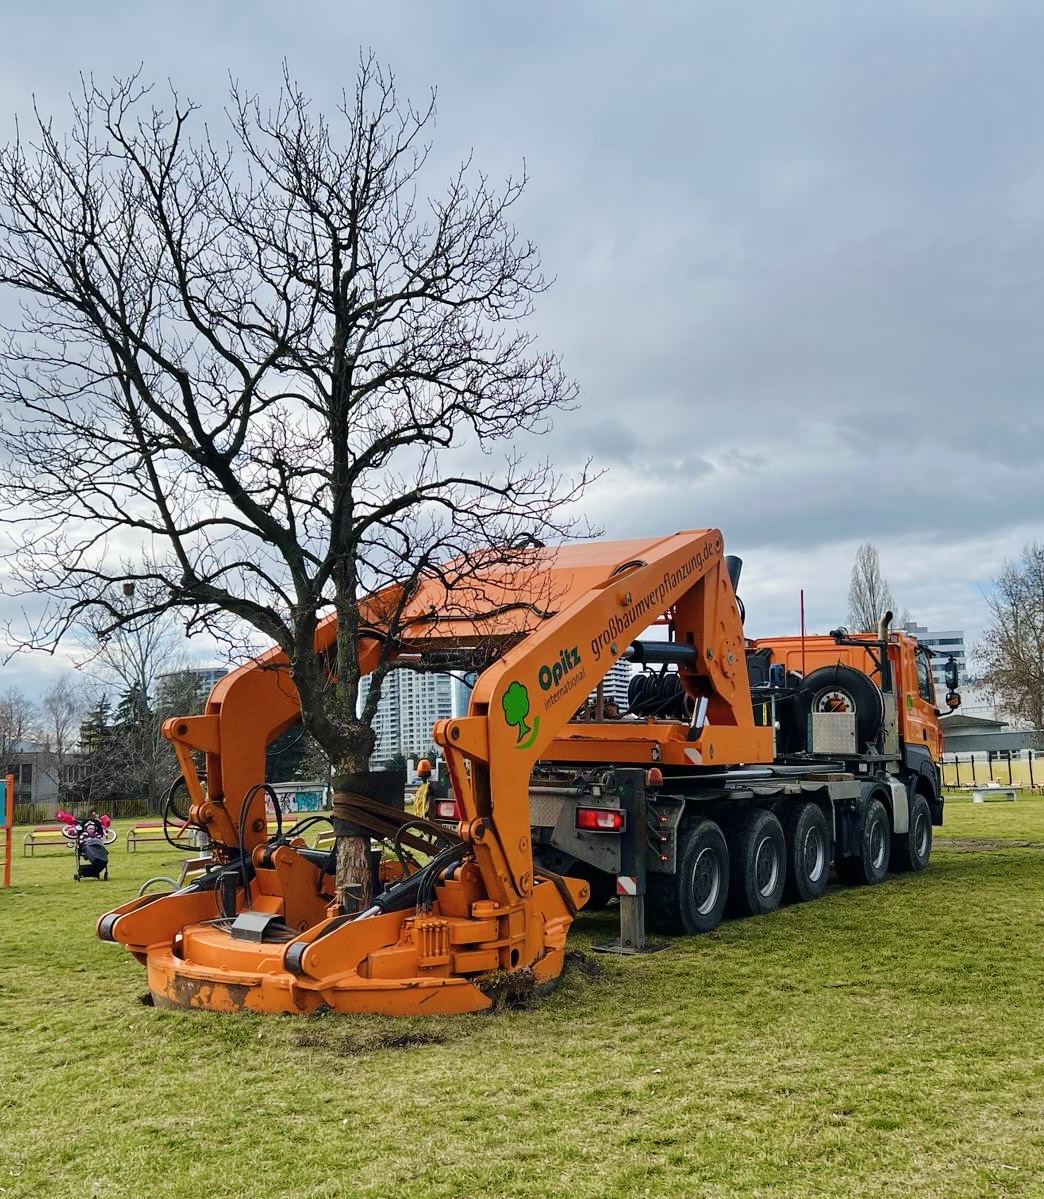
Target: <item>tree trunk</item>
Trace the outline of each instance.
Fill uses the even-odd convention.
[[[356,914],[369,907],[372,897],[371,864],[371,840],[369,832],[356,823],[345,805],[357,797],[365,798],[363,775],[357,772],[338,773],[333,777],[333,812],[336,837],[336,854],[335,899],[341,914]]]
[[[355,914],[369,908],[372,896],[370,853],[370,840],[368,836],[339,836],[337,840],[336,901],[342,914]]]

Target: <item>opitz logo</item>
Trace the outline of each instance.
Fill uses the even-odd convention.
[[[543,691],[548,691],[559,685],[566,674],[579,665],[581,661],[577,646],[570,649],[561,649],[559,659],[552,665],[542,665],[538,674],[538,683]]]

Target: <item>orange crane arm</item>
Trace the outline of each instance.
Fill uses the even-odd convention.
[[[445,751],[455,789],[481,865],[493,828],[496,845],[482,871],[492,896],[508,904],[528,895],[533,886],[527,785],[535,762],[546,755],[572,715],[641,631],[671,609],[676,639],[693,650],[682,673],[688,689],[708,699],[706,725],[692,731],[690,762],[771,762],[771,729],[754,726],[739,609],[723,557],[723,538],[717,529],[681,532],[652,542],[629,543],[626,557],[615,557],[612,543],[597,546],[603,559],[597,581],[568,589],[562,608],[482,674],[473,691],[468,716],[438,723],[434,739]],[[645,731],[652,765],[665,732],[652,724]],[[568,553],[554,563],[558,571],[568,571]]]

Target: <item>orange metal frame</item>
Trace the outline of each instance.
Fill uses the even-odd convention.
[[[432,735],[443,749],[463,817],[459,828],[467,849],[460,865],[437,885],[432,909],[346,917],[330,910],[316,883],[316,869],[291,846],[277,847],[266,864],[263,805],[247,814],[244,849],[253,855],[254,879],[237,897],[237,908],[273,914],[297,934],[287,943],[236,940],[222,921],[216,891],[194,888],[132,900],[99,919],[99,935],[125,945],[146,967],[150,989],[158,1005],[306,1013],[321,1008],[403,1014],[481,1010],[491,1003],[481,986],[484,976],[527,969],[537,984],[552,982],[561,971],[569,925],[588,894],[586,882],[535,876],[530,838],[528,787],[532,767],[542,757],[706,764],[770,762],[772,731],[753,723],[740,616],[718,530],[695,530],[649,541],[591,543],[548,548],[519,570],[503,568],[463,603],[433,579],[411,599],[403,642],[409,650],[500,643],[506,652],[476,682],[467,716],[437,723]],[[273,650],[217,683],[201,716],[171,720],[163,731],[174,743],[190,790],[191,819],[224,846],[236,845],[244,800],[264,781],[264,747],[300,716],[286,656]],[[569,725],[571,716],[638,635],[668,614],[674,641],[693,646],[692,661],[680,671],[685,689],[707,700],[707,722],[699,729],[664,721]],[[360,610],[360,627],[380,627],[380,615],[396,592],[373,595]],[[372,669],[377,649],[374,640],[359,642],[362,672]],[[337,627],[328,619],[317,634],[320,649],[333,643]],[[206,788],[193,763],[197,751],[207,756]]]

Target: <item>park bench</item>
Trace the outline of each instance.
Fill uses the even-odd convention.
[[[136,823],[128,833],[126,838],[128,851],[132,853],[140,842],[158,842],[167,843],[163,821],[142,821]],[[178,841],[183,836],[191,842],[199,843],[199,830],[194,827],[180,827],[173,823],[170,827],[171,835]],[[276,833],[278,826],[275,821],[269,819],[267,827],[269,837]]]
[[[1017,793],[1016,788],[996,785],[988,785],[983,787],[973,788],[972,793],[972,799],[974,803],[983,803],[991,800],[1016,802]]]
[[[177,879],[162,875],[154,876],[144,881],[141,885],[138,892],[139,897],[152,889],[154,885],[160,883],[164,884],[172,890],[177,890],[207,871],[214,864],[214,860],[209,854],[200,857],[184,860],[181,864]]]
[[[336,842],[336,836],[333,828],[324,828],[316,834],[312,843],[312,848],[319,849],[328,849],[333,847]]]
[[[63,824],[45,824],[33,827],[30,831],[26,832],[23,838],[23,856],[31,856],[37,847],[58,847],[63,848],[72,846],[74,841],[63,835]]]
[[[135,823],[131,830],[126,835],[127,852],[134,852],[140,842],[161,842],[166,844],[167,840],[164,829],[164,823],[160,821],[144,821]]]

